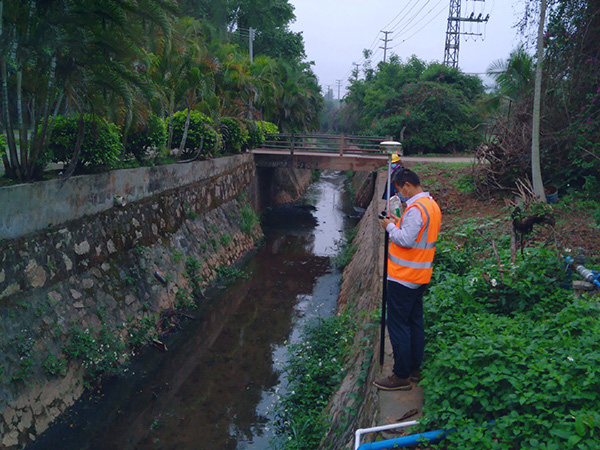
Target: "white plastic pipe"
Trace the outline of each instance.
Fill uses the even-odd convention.
[[[392,424],[385,425],[369,428],[361,429],[357,429],[355,433],[355,445],[354,449],[356,450],[359,448],[361,436],[364,434],[372,433],[381,431],[385,431],[393,429],[407,427],[416,425],[420,422],[414,420],[413,421],[403,422]]]

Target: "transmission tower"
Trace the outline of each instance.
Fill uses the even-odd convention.
[[[489,19],[489,13],[484,18],[482,14],[475,16],[474,12],[468,17],[461,17],[461,0],[450,0],[449,12],[445,46],[444,65],[452,67],[458,67],[460,36],[461,35],[460,26],[461,22],[480,23],[487,23]],[[462,35],[481,36],[481,33],[463,32]],[[475,1],[485,2],[485,0],[472,0]]]
[[[386,58],[388,46],[388,42],[390,42],[394,39],[390,39],[389,40],[388,35],[394,32],[392,31],[380,31],[385,34],[385,37],[382,39],[380,40],[384,42],[384,46],[379,48],[384,50],[384,55],[383,60],[384,64],[386,62]]]

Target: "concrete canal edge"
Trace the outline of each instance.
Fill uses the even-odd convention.
[[[385,207],[385,201],[381,200],[386,180],[385,173],[380,171],[374,182],[372,176],[357,175],[358,185],[355,198],[360,199],[370,198],[371,200],[358,226],[358,231],[354,241],[357,246],[357,251],[343,273],[343,280],[338,301],[338,313],[349,309],[355,313],[358,321],[358,331],[355,336],[351,357],[347,363],[347,374],[324,412],[325,416],[330,418],[330,427],[320,446],[323,449],[354,449],[354,430],[395,422],[408,411],[416,409],[420,412],[410,419],[419,418],[422,405],[422,390],[418,387],[406,392],[380,392],[370,384],[374,379],[390,373],[393,362],[389,340],[386,345],[386,355],[383,368],[379,368],[379,340],[380,332],[379,317],[372,314],[381,306],[383,271],[383,233],[377,216]]]
[[[140,172],[120,171],[111,175],[78,177],[77,186],[91,195],[87,201],[101,200],[103,210],[80,213],[84,199],[76,200],[67,221],[18,237],[0,240],[0,449],[19,448],[32,441],[84,393],[84,367],[80,360],[66,358],[65,349],[75,330],[86,331],[97,339],[94,357],[101,358],[110,350],[100,347],[100,330],[123,345],[123,352],[115,358],[124,361],[130,355],[132,336],[148,327],[150,333],[160,320],[163,312],[172,310],[189,297],[196,286],[204,286],[214,280],[220,270],[236,263],[262,240],[262,231],[258,223],[242,219],[250,213],[256,214],[262,205],[297,199],[310,182],[311,170],[273,169],[261,178],[251,155],[245,154],[214,161],[197,162],[182,170],[178,165],[153,168],[140,168]],[[34,184],[0,188],[1,201],[22,203],[30,196],[46,190]],[[52,199],[38,198],[38,209],[53,209]],[[121,202],[111,202],[121,188],[132,196]],[[286,193],[278,199],[266,197],[283,189]],[[173,173],[186,175],[173,181]]]

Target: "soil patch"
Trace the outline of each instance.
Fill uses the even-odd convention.
[[[472,182],[473,174],[471,165],[454,163],[429,163],[416,166],[414,170],[419,176],[425,190],[429,190],[439,204],[443,214],[442,231],[452,234],[467,221],[471,221],[474,228],[480,226],[497,230],[499,236],[508,234],[512,223],[511,214],[513,210],[510,194],[499,194],[494,198],[481,198],[475,194]],[[568,248],[574,252],[581,248],[590,264],[600,264],[600,230],[593,217],[593,210],[585,205],[585,201],[575,201],[559,198],[559,203],[552,205],[555,225],[535,225],[532,233],[524,238],[524,247],[538,245],[551,246],[563,253]]]

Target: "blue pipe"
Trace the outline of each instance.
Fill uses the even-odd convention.
[[[404,447],[418,444],[435,442],[444,438],[448,434],[454,431],[454,429],[449,430],[438,430],[401,437],[382,441],[367,443],[360,445],[357,450],[385,450]]]

